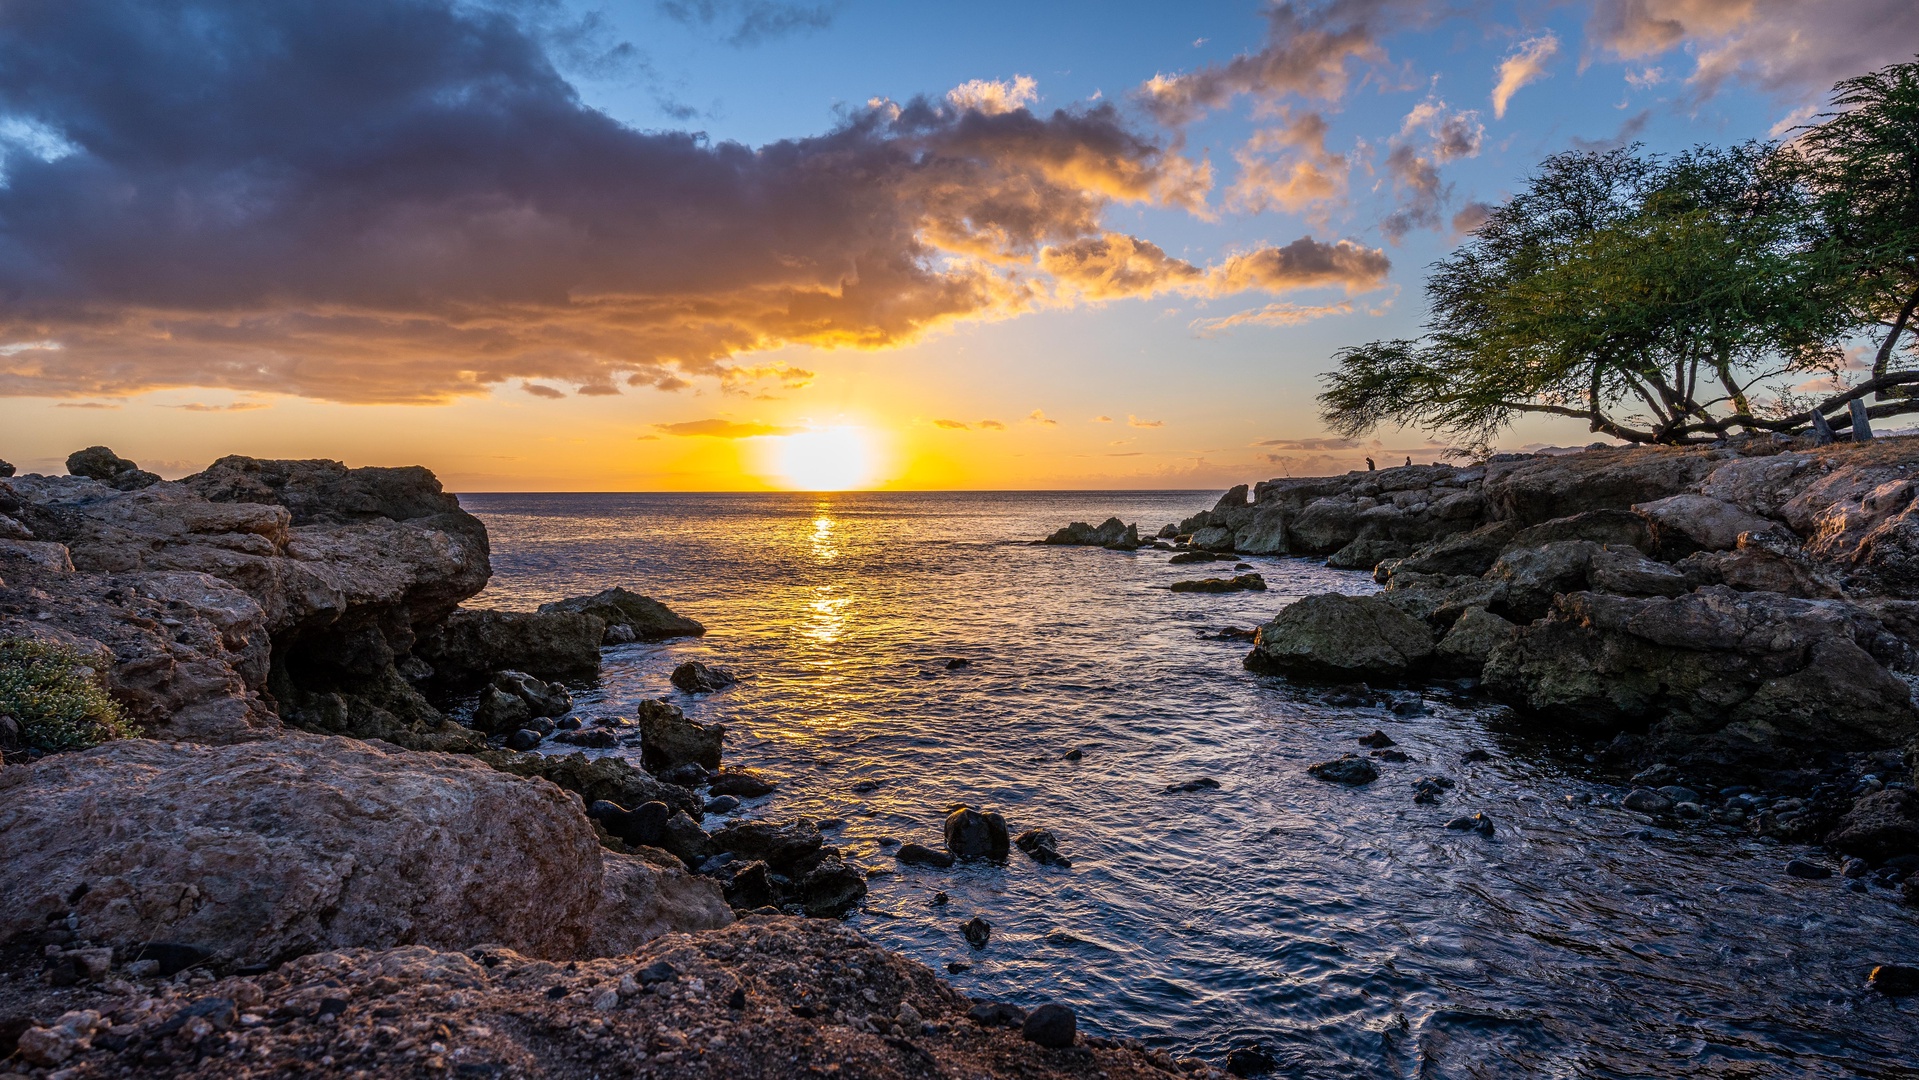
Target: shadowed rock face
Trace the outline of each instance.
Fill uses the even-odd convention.
[[[534,955],[561,958],[624,952],[664,932],[721,926],[731,919],[715,885],[678,870],[603,851],[576,798],[546,783],[526,782],[462,756],[383,751],[363,743],[290,733],[277,739],[220,747],[127,740],[0,771],[0,826],[9,840],[0,885],[9,902],[0,914],[0,940],[44,925],[48,915],[73,916],[81,936],[126,948],[151,940],[194,944],[234,963],[262,962],[322,949],[420,944],[448,949],[495,941]]]
[[[449,723],[397,672],[396,661],[412,652],[418,631],[440,623],[486,583],[491,571],[486,530],[424,469],[353,469],[328,461],[265,461],[229,456],[196,476],[123,491],[81,476],[0,479],[0,512],[32,537],[0,552],[0,576],[17,595],[0,597],[0,632],[66,636],[72,642],[96,642],[110,660],[105,681],[138,718],[166,737],[216,741],[241,738],[288,723],[317,730],[384,738],[409,746],[453,748],[472,744],[472,734]]]

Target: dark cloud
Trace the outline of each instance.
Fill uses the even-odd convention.
[[[1634,140],[1642,132],[1649,122],[1652,115],[1652,109],[1645,109],[1633,115],[1622,122],[1620,127],[1611,137],[1602,139],[1587,139],[1575,136],[1570,141],[1577,150],[1609,150],[1621,147]]]
[[[776,0],[658,0],[657,9],[666,16],[688,26],[716,32],[729,44],[738,47],[749,46],[799,33],[823,29],[830,25],[843,4],[838,2],[812,4],[783,2]]]
[[[855,109],[835,131],[753,149],[684,132],[637,132],[583,105],[553,54],[557,2],[483,6],[448,0],[185,0],[14,0],[0,24],[0,130],[7,141],[0,205],[0,393],[78,396],[197,385],[352,401],[431,402],[529,378],[574,386],[684,388],[692,378],[724,376],[735,355],[787,345],[888,348],[955,320],[999,317],[1103,294],[1046,275],[1040,253],[1113,240],[1100,221],[1114,203],[1204,210],[1211,174],[1101,105],[1037,115],[1023,106],[995,113],[927,98]],[[1207,288],[1296,288],[1296,279],[1233,275],[1228,267],[1200,268]],[[715,23],[729,11],[767,32],[779,20],[754,5],[712,5]]]
[[[1696,60],[1688,80],[1695,98],[1708,97],[1727,81],[1738,80],[1782,95],[1802,97],[1821,93],[1838,80],[1910,59],[1919,44],[1919,4],[1903,0],[1596,0],[1588,25],[1588,35],[1607,51],[1622,59],[1644,60],[1683,46]]]
[[[1414,229],[1439,227],[1443,209],[1451,198],[1451,186],[1442,181],[1438,166],[1453,160],[1477,156],[1483,144],[1484,128],[1475,110],[1450,111],[1445,102],[1431,97],[1414,108],[1404,119],[1400,133],[1390,142],[1382,165],[1393,186],[1399,204],[1381,223],[1382,232],[1396,244]]]
[[[566,396],[563,391],[546,385],[530,382],[522,382],[520,389],[524,392],[533,396],[549,399],[560,399]]]

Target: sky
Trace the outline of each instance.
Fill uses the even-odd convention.
[[[0,455],[25,471],[60,472],[70,450],[102,443],[169,477],[229,453],[430,466],[453,491],[614,490],[1204,488],[1437,457],[1448,448],[1408,430],[1356,442],[1327,437],[1314,398],[1338,348],[1420,332],[1425,274],[1549,154],[1642,142],[1650,153],[1783,135],[1818,112],[1832,83],[1919,52],[1919,6],[1908,0],[1570,0],[1560,4],[1341,0],[1313,3],[883,3],[876,0],[493,0],[14,0],[0,7]],[[1575,423],[1539,420],[1508,431],[1505,448],[1584,444],[1594,437]]]

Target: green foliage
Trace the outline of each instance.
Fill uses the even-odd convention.
[[[138,736],[138,732],[101,685],[87,657],[70,648],[30,639],[0,638],[0,715],[12,716],[19,723],[26,746],[48,752],[86,748],[109,740]]]

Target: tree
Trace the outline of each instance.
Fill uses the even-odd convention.
[[[1870,372],[1876,380],[1895,370],[1900,350],[1919,356],[1919,215],[1919,63],[1904,63],[1841,82],[1834,88],[1833,111],[1823,115],[1819,124],[1807,129],[1796,145],[1795,163],[1814,194],[1823,232],[1823,244],[1841,265],[1852,288],[1849,305],[1859,325],[1882,330]],[[1877,391],[1880,400],[1910,393],[1912,387],[1898,386]]]

